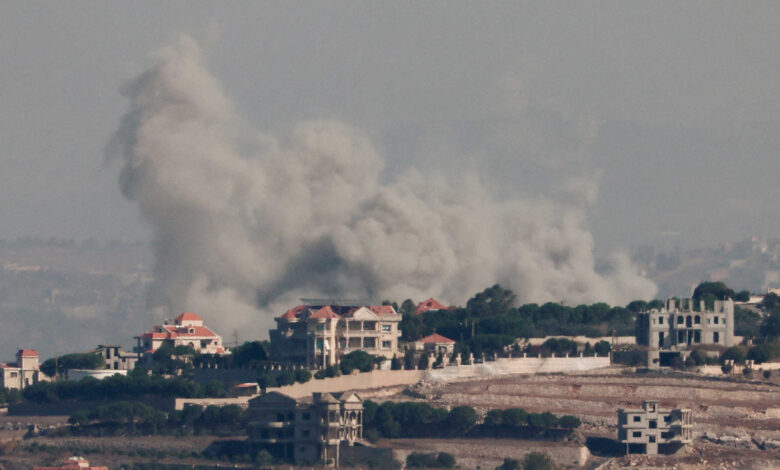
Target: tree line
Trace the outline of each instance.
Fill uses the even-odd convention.
[[[574,416],[557,416],[551,413],[531,413],[518,408],[503,410],[490,410],[481,423],[475,410],[468,406],[458,406],[450,410],[434,407],[426,403],[414,402],[394,402],[388,401],[381,404],[369,400],[363,402],[364,410],[364,434],[368,440],[375,440],[381,437],[390,438],[423,438],[464,436],[477,437],[503,437],[526,438],[559,439],[580,426],[580,419]]]

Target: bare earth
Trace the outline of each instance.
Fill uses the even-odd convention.
[[[505,457],[518,458],[530,451],[539,450],[549,453],[559,464],[570,466],[578,459],[575,451],[587,437],[617,438],[617,408],[640,407],[642,400],[658,400],[664,408],[690,408],[694,411],[695,439],[692,448],[684,448],[677,455],[653,457],[637,456],[614,458],[609,462],[602,458],[591,458],[586,466],[590,468],[603,464],[608,468],[630,467],[635,468],[780,468],[780,386],[773,382],[745,381],[740,378],[728,379],[707,378],[693,374],[636,374],[616,368],[575,374],[521,375],[444,384],[421,384],[404,393],[389,397],[376,397],[377,401],[421,399],[438,406],[470,405],[483,414],[494,408],[522,408],[530,412],[549,411],[556,414],[570,414],[580,417],[583,423],[580,442],[558,443],[554,444],[511,440],[394,440],[392,446],[399,449],[401,458],[413,450],[444,451],[454,454],[462,468],[494,469]]]

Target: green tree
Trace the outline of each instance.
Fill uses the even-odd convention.
[[[720,357],[722,363],[726,360],[733,360],[737,364],[743,364],[746,358],[746,355],[742,348],[736,346],[732,346],[723,352]]]
[[[501,424],[502,420],[502,410],[496,409],[492,409],[487,412],[483,422],[487,426],[496,426]]]
[[[504,458],[503,463],[494,470],[522,470],[522,468],[520,460],[510,458],[506,457],[508,458]]]
[[[702,282],[694,290],[692,298],[693,297],[694,302],[698,302],[704,295],[709,294],[713,295],[716,300],[723,300],[727,298],[733,299],[735,296],[735,291],[722,282]]]
[[[524,457],[522,470],[554,470],[555,466],[553,461],[546,453],[540,452],[531,452]]]
[[[511,408],[503,411],[501,418],[501,423],[507,426],[518,427],[525,426],[527,423],[528,414],[525,410],[518,408]]]
[[[305,369],[299,369],[295,371],[295,382],[301,383],[305,383],[311,380],[312,379],[312,375],[310,371]]]
[[[486,289],[467,301],[466,309],[472,317],[490,317],[506,315],[514,305],[516,298],[515,294],[511,290],[503,288],[498,284]]]
[[[41,364],[40,369],[43,373],[50,377],[55,376],[55,370],[60,374],[64,374],[67,370],[76,369],[103,369],[105,365],[105,359],[98,353],[74,353],[48,359]]]
[[[346,375],[349,374],[356,369],[362,372],[367,372],[372,370],[374,364],[377,363],[377,358],[365,352],[366,351],[356,350],[345,355],[340,359],[339,367],[342,373]]]
[[[448,434],[453,435],[463,435],[475,425],[478,417],[475,410],[468,406],[459,406],[453,408],[448,414],[443,423]]]
[[[559,426],[563,428],[569,429],[573,429],[577,428],[581,425],[581,421],[578,417],[570,415],[565,415],[560,417],[558,421]]]
[[[455,467],[456,461],[455,457],[451,454],[444,452],[440,452],[436,457],[436,466],[440,468],[451,468]]]

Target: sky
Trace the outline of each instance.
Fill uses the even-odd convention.
[[[123,196],[118,186],[119,163],[106,159],[106,147],[130,104],[121,90],[149,65],[150,55],[182,34],[194,36],[204,48],[207,65],[245,123],[270,134],[285,135],[301,121],[321,118],[345,123],[365,133],[384,162],[380,180],[395,181],[411,168],[455,183],[462,173],[474,174],[495,198],[560,198],[560,188],[578,182],[598,189],[582,224],[592,234],[597,254],[641,245],[695,247],[754,236],[773,237],[780,232],[780,48],[780,2],[196,2],[75,2],[0,1],[0,237],[116,238],[147,241],[153,232],[134,203]]]

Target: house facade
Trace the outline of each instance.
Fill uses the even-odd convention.
[[[257,449],[264,448],[275,456],[290,460],[297,464],[311,464],[316,462],[332,460],[338,467],[339,457],[339,449],[341,445],[353,445],[362,439],[363,408],[362,401],[356,394],[349,392],[339,394],[321,393],[314,393],[310,402],[300,401],[278,392],[271,392],[251,399],[248,403],[248,439]]]
[[[627,454],[633,449],[638,448],[648,454],[658,454],[659,445],[680,445],[692,442],[693,436],[692,411],[687,409],[660,410],[656,401],[643,401],[641,409],[618,409],[618,441],[626,445]]]
[[[271,345],[280,361],[284,363],[303,365],[310,368],[321,368],[337,364],[342,356],[354,351],[363,351],[372,355],[391,359],[398,354],[398,338],[402,335],[399,326],[402,317],[391,305],[350,306],[330,305],[299,305],[276,318],[277,328],[270,331]]]
[[[734,336],[734,301],[730,299],[714,301],[714,308],[706,310],[704,300],[695,307],[692,299],[669,299],[664,308],[651,310],[637,315],[637,344],[645,345],[652,349],[665,349],[673,347],[677,349],[685,349],[701,345],[717,345],[728,347],[736,344]]]
[[[204,325],[203,319],[193,313],[186,312],[180,315],[171,322],[167,320],[161,325],[157,325],[151,330],[134,337],[137,341],[137,346],[133,349],[138,354],[152,354],[164,344],[172,346],[186,346],[191,348],[199,354],[226,354],[230,352],[224,347],[222,338]]]
[[[39,356],[37,350],[25,349],[21,349],[17,351],[15,363],[6,363],[0,364],[0,379],[2,379],[0,386],[9,389],[15,389],[19,390],[42,381],[49,381],[48,377],[40,371]]]
[[[137,353],[124,351],[121,346],[111,345],[99,345],[96,349],[91,352],[99,354],[104,358],[105,364],[105,369],[118,370],[132,370],[139,358],[139,354]]]

